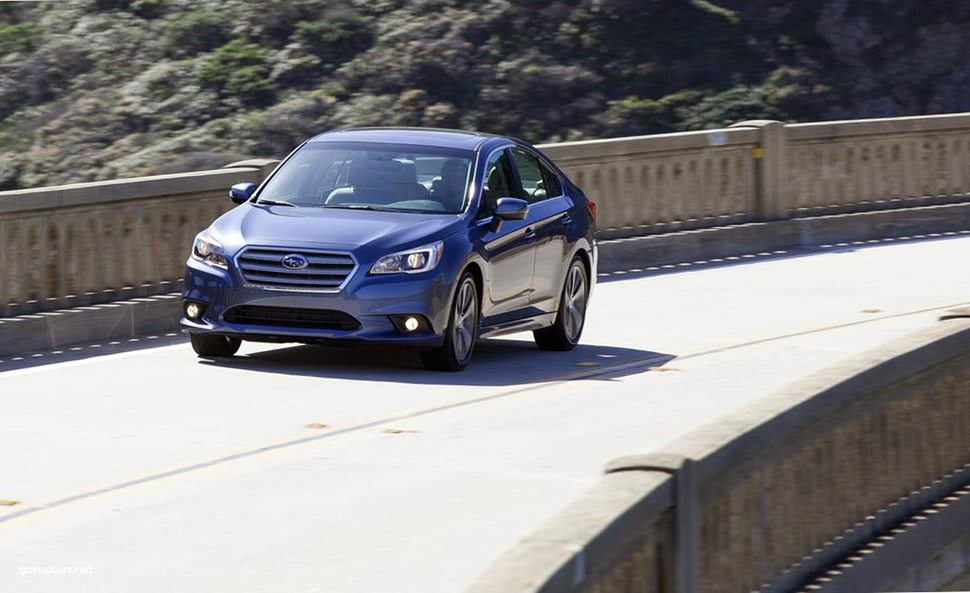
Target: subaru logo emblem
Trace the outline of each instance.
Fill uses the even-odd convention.
[[[288,269],[299,270],[308,267],[309,261],[307,257],[297,254],[290,254],[283,257],[281,261],[282,265]]]

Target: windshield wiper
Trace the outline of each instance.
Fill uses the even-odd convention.
[[[281,206],[296,207],[296,205],[292,203],[288,202],[269,200],[258,200],[255,204],[272,205]]]
[[[364,210],[395,213],[428,214],[456,214],[451,212],[406,208],[375,207],[371,205],[361,204],[350,204],[328,205],[325,204],[318,207],[323,208],[346,209]]]
[[[340,204],[338,205],[321,205],[320,207],[324,208],[345,209],[369,210],[374,211],[387,211],[387,209],[381,208],[377,208],[373,206],[364,204]]]

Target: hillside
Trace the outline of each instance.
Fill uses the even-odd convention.
[[[217,167],[246,156],[281,156],[307,136],[336,127],[371,125],[414,125],[468,128],[516,135],[535,142],[712,128],[749,118],[808,120],[908,115],[970,110],[969,5],[933,0],[482,0],[81,0],[64,2],[0,2],[0,189]]]

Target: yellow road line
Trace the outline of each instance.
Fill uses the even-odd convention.
[[[501,388],[482,394],[400,412],[366,421],[347,427],[328,430],[309,436],[289,440],[175,467],[171,469],[142,476],[68,496],[43,504],[25,507],[12,513],[0,516],[0,527],[19,518],[126,489],[162,481],[173,477],[216,467],[229,462],[250,458],[345,435],[377,428],[401,421],[430,415],[542,390],[572,381],[602,377],[633,369],[655,367],[675,359],[681,361],[792,338],[868,324],[890,319],[966,306],[969,302],[960,303],[903,312],[834,325],[798,330],[782,334],[754,338],[711,349],[696,351],[680,356],[664,355],[647,357],[592,369],[581,369],[510,389]]]

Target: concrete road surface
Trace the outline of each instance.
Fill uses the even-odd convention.
[[[198,361],[182,337],[163,336],[134,343],[88,345],[77,350],[38,353],[0,361],[0,498],[17,503],[0,507],[0,590],[4,592],[382,592],[458,592],[497,556],[540,525],[596,481],[604,464],[614,457],[651,451],[779,387],[899,335],[934,324],[941,311],[970,301],[970,237],[824,249],[793,256],[655,275],[622,274],[600,279],[581,348],[566,354],[538,352],[529,336],[481,342],[471,368],[459,375],[423,372],[414,353],[387,350],[244,346],[238,359],[218,363]]]

